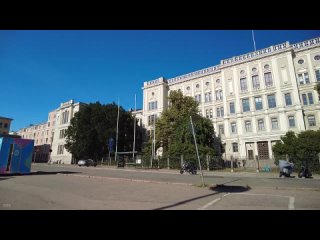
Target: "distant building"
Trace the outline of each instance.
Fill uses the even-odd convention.
[[[55,117],[53,129],[54,135],[52,143],[52,147],[51,160],[53,162],[58,162],[64,164],[72,164],[74,160],[71,153],[68,152],[65,148],[65,133],[66,129],[70,126],[70,120],[74,117],[75,113],[79,111],[80,108],[86,104],[80,102],[76,103],[72,100],[64,103],[61,103],[59,108],[55,110]]]
[[[33,139],[35,147],[34,148],[35,151],[33,159],[34,162],[48,162],[51,155],[51,162],[56,163],[71,164],[72,160],[72,155],[67,151],[66,151],[64,146],[65,142],[64,134],[66,130],[70,124],[70,121],[76,112],[79,111],[80,106],[85,105],[84,103],[75,103],[71,100],[60,104],[60,107],[48,113],[48,121],[38,124],[30,124],[30,126],[21,129],[17,132],[22,138],[27,139]]]
[[[5,117],[0,116],[0,134],[5,134],[3,135],[9,134],[10,130],[11,121],[13,120],[13,119]]]
[[[192,97],[199,102],[199,114],[211,120],[217,134],[221,136],[222,141],[225,145],[226,152],[223,156],[228,159],[248,160],[248,165],[255,165],[255,159],[264,160],[273,160],[272,147],[287,131],[291,130],[297,133],[307,130],[318,130],[320,125],[320,108],[318,94],[313,88],[320,82],[320,37],[293,44],[286,42],[253,52],[223,60],[217,65],[169,79],[161,77],[152,81],[144,82],[143,91],[143,125],[152,132],[154,122],[168,106],[168,96],[172,90],[181,90],[183,95]]]

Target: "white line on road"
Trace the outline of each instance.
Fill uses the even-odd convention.
[[[205,210],[205,209],[219,201],[224,197],[230,194],[231,193],[226,193],[228,194],[224,194],[223,196],[216,199],[214,199],[214,200],[199,208],[197,209],[200,210]]]
[[[295,198],[291,196],[290,195],[288,209],[290,210],[294,210],[295,209],[294,204]]]
[[[262,194],[248,193],[247,193],[233,193],[231,194],[244,195],[251,195],[256,196],[254,195],[258,196],[258,195],[262,196],[266,196],[281,197],[289,198],[288,208],[289,210],[293,210],[295,209],[294,204],[295,198],[292,196],[275,195],[266,194]]]
[[[247,193],[228,193],[226,194],[225,194],[221,197],[217,198],[210,202],[199,208],[197,209],[200,210],[204,210],[211,206],[212,205],[218,202],[223,198],[229,195],[234,194],[240,195],[263,196],[268,196],[289,198],[288,208],[289,210],[293,210],[295,209],[294,204],[295,198],[292,196],[275,195],[265,194]]]

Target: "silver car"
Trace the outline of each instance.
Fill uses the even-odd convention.
[[[86,167],[92,166],[96,167],[97,165],[97,163],[91,159],[86,159],[88,160],[80,160],[78,161],[78,165],[79,167],[84,166],[88,166]]]

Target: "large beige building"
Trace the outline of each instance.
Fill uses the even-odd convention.
[[[199,103],[199,113],[211,120],[216,132],[220,135],[227,151],[223,157],[241,160],[273,159],[272,145],[289,130],[299,132],[310,129],[315,130],[319,129],[320,123],[320,108],[318,94],[314,89],[316,83],[320,81],[320,37],[294,44],[287,42],[249,53],[223,60],[218,65],[169,79],[161,77],[155,80],[144,82],[143,91],[143,124],[150,130],[153,125],[153,119],[160,116],[162,111],[168,107],[168,98],[170,91],[181,90],[184,95],[194,97]]]
[[[74,115],[84,103],[76,103],[72,100],[62,103],[61,103],[59,108],[52,111],[48,114],[48,121],[40,124],[32,125],[28,127],[20,129],[17,134],[26,139],[31,139],[35,140],[35,149],[39,149],[38,155],[43,155],[47,156],[50,149],[52,150],[51,154],[51,162],[56,163],[71,164],[72,160],[72,154],[65,150],[64,143],[65,145],[65,139],[64,134],[69,125],[71,120]]]

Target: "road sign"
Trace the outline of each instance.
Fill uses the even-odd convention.
[[[109,152],[113,152],[114,139],[113,138],[109,138],[108,144],[108,148]]]

